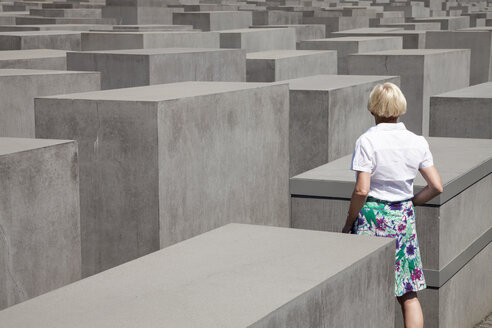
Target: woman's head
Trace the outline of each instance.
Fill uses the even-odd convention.
[[[368,105],[368,109],[375,117],[388,118],[396,118],[402,115],[406,112],[406,101],[405,97],[399,88],[399,87],[392,83],[388,82],[383,84],[379,84],[374,87],[370,94]]]

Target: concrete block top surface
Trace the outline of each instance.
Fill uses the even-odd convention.
[[[135,327],[201,327],[249,327],[276,310],[330,279],[371,254],[390,246],[394,241],[389,238],[378,238],[317,231],[237,224],[230,224],[148,255],[1,311],[0,320],[3,328],[31,328],[48,327],[52,328]]]
[[[386,80],[389,78],[394,78],[397,76],[382,76],[360,75],[318,75],[312,76],[283,81],[289,83],[289,90],[309,90],[328,91],[369,83]]]
[[[378,33],[396,31],[403,31],[403,28],[397,28],[399,27],[392,28],[380,27],[376,27],[370,28],[372,27],[368,27],[366,28],[360,28],[345,30],[332,33],[335,34],[356,33]]]
[[[81,74],[99,74],[98,72],[76,71],[49,70],[24,69],[0,69],[0,77],[5,76],[22,76],[45,75],[60,75]]]
[[[80,54],[107,54],[130,55],[159,55],[168,54],[191,53],[216,52],[242,51],[238,49],[229,49],[207,48],[146,48],[144,49],[133,49],[111,50],[89,51],[77,52],[73,52]]]
[[[492,99],[492,82],[484,83],[465,88],[451,91],[433,96],[432,97],[460,98],[483,98]]]
[[[18,31],[4,32],[0,32],[0,36],[20,36],[18,37],[27,36],[35,36],[56,35],[79,35],[82,33],[79,31],[71,31],[49,30],[43,30],[41,31]]]
[[[65,99],[94,100],[119,101],[123,101],[158,102],[183,98],[238,91],[243,90],[272,86],[274,84],[266,83],[225,82],[212,82],[191,81],[187,82],[182,82],[138,87],[117,89],[61,95],[44,97],[44,98]]]
[[[0,60],[8,60],[23,59],[42,58],[46,58],[65,57],[67,52],[66,50],[62,50],[40,49],[35,49],[33,50],[12,50],[0,51]]]
[[[70,140],[61,140],[45,139],[23,138],[10,138],[0,137],[0,156],[3,156],[16,153],[37,149],[42,148],[49,147],[61,144],[75,142]]]
[[[270,50],[272,51],[267,51],[248,53],[246,56],[247,59],[275,59],[290,58],[311,55],[332,52],[336,52],[333,50],[326,50],[328,51],[320,50]]]
[[[284,29],[284,28],[243,28],[241,29],[234,29],[218,31],[217,32],[221,34],[234,33],[262,33],[266,31],[273,31],[277,32],[280,30]],[[288,27],[285,28],[286,29],[289,29]],[[294,28],[290,28],[291,29],[295,29]]]
[[[354,54],[349,56],[369,56],[373,55],[394,56],[419,56],[436,55],[448,53],[453,53],[465,51],[470,52],[470,49],[397,49],[393,50],[387,50]]]
[[[486,139],[456,138],[447,138],[427,137],[434,160],[434,163],[441,177],[445,192],[432,200],[427,204],[441,205],[471,185],[492,172],[492,140]],[[352,157],[349,155],[295,176],[291,178],[290,189],[291,194],[300,195],[343,198],[350,199],[355,181],[355,173],[349,169]],[[417,192],[426,186],[426,182],[419,173],[414,182],[414,191]]]

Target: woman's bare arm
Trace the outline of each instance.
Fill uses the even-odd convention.
[[[350,233],[354,222],[357,218],[360,211],[365,202],[370,189],[370,185],[371,173],[365,172],[357,171],[357,175],[356,182],[352,195],[348,214],[344,228],[342,230],[343,233]]]
[[[426,181],[428,185],[413,197],[412,201],[415,206],[421,205],[427,202],[438,195],[443,192],[443,188],[440,176],[434,165],[429,167],[425,168],[419,170]]]

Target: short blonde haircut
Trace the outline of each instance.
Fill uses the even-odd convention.
[[[383,84],[379,84],[374,87],[370,94],[368,105],[368,109],[373,115],[381,117],[398,117],[402,115],[406,112],[407,103],[405,97],[397,85],[389,82]]]

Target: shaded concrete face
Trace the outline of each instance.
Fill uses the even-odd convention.
[[[253,23],[252,12],[244,11],[217,11],[215,12],[212,11],[208,12],[193,12],[173,13],[173,24],[192,25],[194,29],[198,29],[202,31],[214,31],[234,29],[247,28]]]
[[[288,108],[287,85],[274,85],[208,82],[183,83],[46,98],[36,99],[36,136],[57,138],[70,137],[78,141],[80,154],[81,210],[83,272],[86,276],[128,261],[166,246],[232,221],[287,226],[289,221],[288,168]]]
[[[248,52],[255,52],[271,50],[296,50],[296,38],[295,29],[291,28],[274,28],[272,29],[243,29],[223,31],[220,32],[220,48],[236,48],[244,49]]]
[[[290,177],[346,155],[352,152],[355,141],[363,132],[373,125],[374,119],[367,109],[367,104],[371,90],[377,83],[392,82],[399,85],[399,77],[366,76],[331,75],[320,75],[318,76],[289,80],[290,90],[290,126],[289,130],[290,168]]]
[[[383,28],[376,28],[379,30],[368,29],[368,31],[364,31],[364,29],[357,29],[353,31],[345,31],[333,33],[333,37],[354,36],[376,36],[397,37],[401,37],[403,41],[403,49],[424,49],[425,47],[426,31],[415,31],[401,30],[397,28],[392,29],[390,28],[386,31],[382,31]]]
[[[481,138],[492,139],[492,83],[489,82],[463,89],[449,92],[431,97],[430,102],[430,136],[447,137],[474,138]]]
[[[52,95],[62,93],[68,93],[88,91],[95,91],[100,89],[100,75],[96,72],[75,72],[40,70],[9,69],[0,71],[0,137],[17,137],[34,138],[35,134],[34,99],[36,97]]]
[[[114,19],[117,24],[173,24],[173,13],[180,10],[173,7],[173,9],[160,6],[128,6],[117,4],[113,5],[108,5],[102,9],[102,16],[105,18]]]
[[[22,302],[80,279],[81,275],[81,259],[79,213],[79,191],[77,153],[77,144],[71,141],[0,138],[0,209],[0,309]]]
[[[311,40],[300,42],[298,48],[301,49],[324,50],[337,50],[338,66],[338,74],[348,74],[347,59],[348,55],[352,54],[375,51],[398,49],[402,49],[402,37],[339,37],[334,38],[315,40]]]
[[[146,32],[94,32],[82,33],[81,38],[81,51],[98,50],[138,49],[157,48],[182,47],[191,48],[220,48],[219,32],[164,31],[148,31]]]
[[[250,53],[247,55],[246,66],[247,82],[273,82],[321,74],[337,74],[337,60],[335,51],[282,50],[270,51]]]
[[[317,39],[325,37],[325,26],[321,24],[296,24],[274,25],[270,24],[268,25],[254,25],[249,28],[294,28],[296,32],[296,41],[299,42],[305,40]]]
[[[417,134],[428,135],[429,131],[429,106],[430,96],[452,90],[469,86],[470,62],[470,50],[465,49],[457,50],[407,50],[384,51],[354,55],[350,55],[348,59],[348,68],[349,74],[385,75],[386,74],[397,75],[401,77],[401,88],[407,100],[407,112],[401,118],[408,129]],[[455,65],[458,61],[462,65]]]
[[[25,32],[4,32],[0,33],[0,50],[16,50],[39,49],[79,50],[81,50],[81,37],[79,32],[59,31],[27,31]]]
[[[427,39],[426,48],[433,49],[461,49],[466,48],[471,49],[470,84],[471,85],[487,82],[492,80],[492,31],[469,31],[465,32],[455,31],[451,32],[445,31],[440,31],[438,32],[429,32],[427,35]]]
[[[101,72],[101,89],[111,89],[186,81],[229,81],[244,82],[246,78],[245,67],[246,63],[245,52],[239,49],[205,49],[168,48],[164,49],[122,50],[99,52],[80,52],[67,54],[67,68],[70,70],[97,71]]]
[[[140,325],[166,327],[336,327],[340,325],[363,326],[368,319],[379,327],[392,327],[394,314],[394,241],[382,238],[363,237],[303,230],[233,224],[228,225],[149,255],[1,312],[0,319],[5,328],[22,326],[26,328],[44,326],[55,328],[70,326],[75,328],[107,326],[135,327]]]

